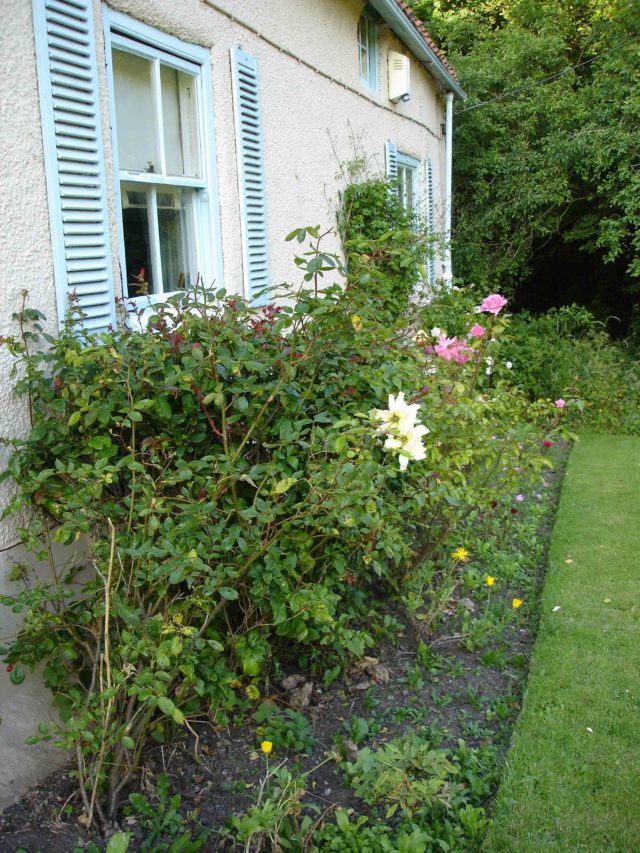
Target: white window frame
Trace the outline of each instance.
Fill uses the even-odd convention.
[[[403,209],[409,213],[417,214],[419,209],[420,189],[420,160],[398,151],[396,156],[397,160],[397,172],[396,179],[398,187],[398,196]],[[413,203],[411,207],[408,206],[406,198],[406,178],[405,176],[407,172],[411,172],[413,179]]]
[[[215,143],[211,59],[209,49],[185,42],[104,6],[103,17],[110,121],[111,125],[118,240],[123,297],[126,305],[134,314],[147,311],[156,303],[165,301],[173,292],[165,292],[133,297],[128,297],[128,290],[122,210],[121,183],[134,182],[144,189],[144,184],[159,186],[190,188],[194,189],[193,208],[193,237],[196,271],[205,286],[218,288],[223,287],[222,251]],[[155,173],[125,171],[120,169],[118,159],[115,93],[111,52],[113,47],[125,50],[148,59],[162,59],[163,63],[191,74],[195,72],[200,163],[203,178],[167,178]]]
[[[357,39],[359,74],[360,83],[373,93],[378,93],[378,30],[377,23],[366,8],[359,17],[357,27]],[[363,50],[365,54],[365,59],[363,63]]]

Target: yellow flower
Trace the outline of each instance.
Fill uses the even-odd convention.
[[[265,740],[260,744],[262,752],[266,755],[269,755],[271,752],[273,747],[273,743]]]
[[[351,316],[351,322],[353,329],[357,332],[361,332],[363,328],[363,323],[359,315],[355,314]]]
[[[461,562],[466,562],[469,557],[469,552],[463,547],[458,547],[452,552],[451,557],[455,560]]]
[[[490,587],[494,585],[495,581],[495,579],[493,576],[487,575],[485,579],[486,585]]]
[[[523,603],[523,600],[517,598],[513,598],[512,602],[512,606],[514,610],[520,608]]]

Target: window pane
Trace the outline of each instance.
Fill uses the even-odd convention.
[[[146,190],[127,188],[125,184],[121,189],[123,211],[122,209],[127,286],[127,292],[129,297],[139,296],[154,292],[154,277],[152,268],[149,223],[148,195]]]
[[[358,26],[359,60],[359,64],[360,76],[362,80],[367,81],[369,76],[369,50],[368,27],[368,22],[364,16],[359,19]]]
[[[167,173],[171,175],[187,175],[193,177],[199,177],[197,122],[196,117],[196,80],[190,75],[165,65],[160,65],[164,140]]]
[[[414,188],[414,181],[415,175],[413,169],[409,168],[406,171],[406,207],[407,211],[412,211],[414,208],[414,201],[415,197]]]
[[[112,50],[119,164],[121,169],[137,171],[159,171],[154,93],[152,83],[152,63],[148,60],[125,51]]]
[[[182,290],[193,283],[193,270],[191,266],[190,235],[193,231],[192,220],[192,192],[186,190],[161,188],[157,193],[158,227],[164,292]]]

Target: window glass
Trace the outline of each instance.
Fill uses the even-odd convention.
[[[192,211],[192,191],[168,190],[157,191],[157,209],[159,238],[164,288],[170,291],[182,290],[194,284],[191,253],[189,250],[190,236],[193,232]]]
[[[398,197],[403,208],[409,212],[416,212],[417,207],[419,190],[418,185],[418,169],[419,161],[406,155],[398,154],[397,177],[397,187]]]
[[[148,186],[142,189],[133,182],[121,185],[122,215],[128,296],[133,297],[182,290],[194,285],[196,276],[193,199],[196,191],[162,186]]]
[[[159,154],[156,140],[157,136],[152,76],[153,72],[152,62],[132,53],[113,49],[113,66],[119,164],[121,169],[136,171],[159,171]]]
[[[366,14],[363,14],[358,21],[358,35],[359,69],[360,79],[367,87],[373,91],[377,91],[377,50],[376,27],[375,21]]]
[[[154,292],[154,277],[152,261],[149,222],[149,213],[147,201],[148,192],[123,187],[121,191],[122,199],[122,213],[125,257],[127,276],[127,290],[130,297],[145,295]]]
[[[166,168],[166,172],[171,175],[199,176],[197,119],[196,106],[196,82],[193,76],[161,63],[160,71],[162,98],[162,113]]]
[[[202,115],[199,107],[201,66],[127,37],[117,38],[117,43],[112,46],[112,62],[116,125],[115,131],[119,163],[124,263],[126,267],[126,296],[133,297],[171,293],[193,286],[201,272],[197,264],[211,248],[198,243],[198,235],[204,234],[202,218],[207,212],[207,188],[201,156]]]

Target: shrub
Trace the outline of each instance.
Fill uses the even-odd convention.
[[[445,346],[442,355],[405,331],[407,322],[381,323],[377,297],[366,300],[355,282],[318,289],[318,277],[339,263],[321,252],[316,229],[298,229],[290,237],[315,241],[298,262],[315,289],[278,293],[279,303],[256,308],[222,292],[188,294],[159,309],[146,334],[122,329],[99,335],[80,334],[71,319],[58,338],[41,337],[37,311],[24,312],[25,335],[5,342],[16,359],[16,391],[29,396],[33,426],[26,440],[15,439],[7,473],[18,487],[9,512],[31,506],[31,523],[20,531],[24,542],[37,556],[51,555],[51,540],[69,544],[84,536],[90,576],[73,566],[52,565],[50,582],[26,581],[22,590],[1,600],[23,616],[23,629],[2,652],[17,682],[40,662],[60,712],[60,724],[42,728],[32,741],[47,737],[76,754],[79,785],[89,822],[113,820],[122,788],[135,776],[147,739],[166,740],[174,728],[204,717],[223,723],[228,714],[259,694],[258,682],[281,647],[327,649],[344,657],[361,655],[370,639],[357,623],[358,604],[402,586],[426,559],[436,559],[459,521],[488,505],[523,476],[535,476],[546,463],[540,439],[557,426],[562,413],[543,403],[535,404],[485,373],[485,358],[498,350],[507,321],[483,314],[488,332],[456,351]],[[368,413],[403,391],[431,432],[409,446],[395,424]]]
[[[535,317],[525,313],[513,317],[510,330],[511,338],[507,351],[514,365],[512,381],[532,399],[557,395],[581,398],[585,404],[584,411],[573,410],[573,422],[595,431],[640,433],[640,371],[636,361],[618,345],[612,343],[603,325],[585,308],[574,305],[555,309]]]
[[[400,203],[394,183],[379,179],[370,179],[362,182],[349,184],[344,191],[339,218],[342,241],[350,278],[362,291],[365,305],[374,296],[378,304],[379,318],[386,317],[392,320],[402,315],[407,309],[411,295],[421,281],[426,280],[425,262],[433,248],[414,214],[407,212]],[[356,287],[354,298],[359,293]]]

